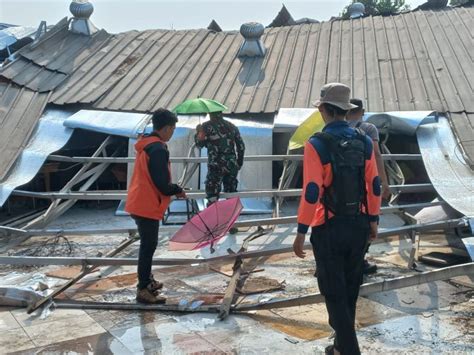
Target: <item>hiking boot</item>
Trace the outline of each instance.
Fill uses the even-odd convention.
[[[372,274],[376,272],[377,270],[377,266],[376,264],[372,264],[370,263],[366,260],[364,260],[363,270],[363,274],[367,275],[368,274]]]
[[[334,355],[334,349],[335,349],[334,345],[330,345],[326,347],[325,350],[325,355]]]
[[[151,275],[150,278],[150,282],[148,286],[153,293],[155,293],[163,288],[163,283],[159,281],[155,280],[153,275]]]
[[[151,304],[163,304],[166,302],[166,298],[162,296],[158,295],[156,295],[147,287],[148,288],[141,289],[137,289],[136,301],[140,303]]]

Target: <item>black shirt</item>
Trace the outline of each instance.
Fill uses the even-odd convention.
[[[169,157],[169,152],[165,144],[158,142],[147,145],[145,150],[149,157],[148,167],[152,180],[156,187],[163,195],[170,196],[175,195],[183,191],[179,185],[171,183],[171,178],[168,167]]]

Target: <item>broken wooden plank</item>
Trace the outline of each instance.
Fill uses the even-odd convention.
[[[230,280],[223,299],[219,312],[218,319],[223,320],[229,315],[232,304],[234,302],[235,294],[240,278],[242,271],[243,260],[241,256],[237,256],[234,263],[233,270],[233,274]],[[264,235],[269,231],[259,228],[258,230],[248,236],[245,240],[237,255],[241,255],[247,251],[249,243],[259,237]]]

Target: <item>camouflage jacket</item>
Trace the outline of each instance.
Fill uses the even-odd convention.
[[[240,134],[239,129],[232,123],[223,119],[219,119],[215,121],[208,121],[201,125],[206,139],[200,141],[198,138],[198,134],[196,132],[195,139],[196,145],[199,147],[206,147],[208,150],[208,158],[209,164],[221,164],[220,162],[228,160],[237,160],[237,165],[242,166],[245,148],[245,146]]]

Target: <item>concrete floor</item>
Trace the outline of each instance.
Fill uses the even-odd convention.
[[[165,354],[225,354],[229,353],[248,354],[306,354],[323,353],[330,340],[331,329],[327,324],[327,314],[323,303],[306,306],[233,314],[224,321],[217,320],[215,314],[202,313],[188,314],[158,312],[52,309],[46,312],[29,315],[21,308],[0,307],[0,353],[66,353],[134,354],[138,353]],[[363,297],[359,300],[357,314],[358,337],[363,353],[474,353],[474,283],[469,277],[452,279]],[[248,280],[272,280],[285,285],[283,290],[241,297],[240,302],[255,302],[284,297],[291,297],[317,292],[317,283],[313,276],[315,267],[312,257],[301,260],[289,253],[247,262],[247,268],[258,265],[264,271],[250,275]],[[164,292],[170,303],[199,300],[209,303],[219,303],[225,291],[229,278],[205,265],[201,266],[153,268],[155,275],[166,283]],[[62,297],[79,300],[134,302],[136,280],[134,267],[105,267],[89,275],[66,292]],[[45,245],[46,238],[33,238],[9,249],[9,253],[19,255],[40,254],[85,256],[109,250],[124,239],[124,235],[98,235],[83,237],[68,236],[69,244],[61,240],[54,247]],[[378,264],[378,272],[366,280],[373,281],[417,273],[406,268],[410,245],[405,239],[396,237],[371,246],[370,259]],[[15,268],[8,266],[0,266],[0,286],[33,287],[40,281],[52,287],[64,283],[80,270],[76,267]],[[112,210],[93,211],[87,209],[75,208],[55,222],[55,226],[74,228],[116,227],[131,223],[127,217],[112,217]],[[281,226],[273,233],[253,241],[250,250],[291,246],[295,232],[294,226]],[[420,253],[451,250],[445,235],[423,235]],[[198,258],[211,256],[208,248],[195,252],[168,252],[167,246],[168,235],[162,235],[156,256]],[[243,232],[223,239],[212,256],[228,253],[227,248],[238,249],[247,233]],[[125,250],[120,256],[137,256],[138,243]],[[222,263],[211,266],[225,273],[231,272],[232,265]],[[384,222],[391,226],[398,221],[392,217]],[[419,263],[418,270],[429,270],[432,268]]]

